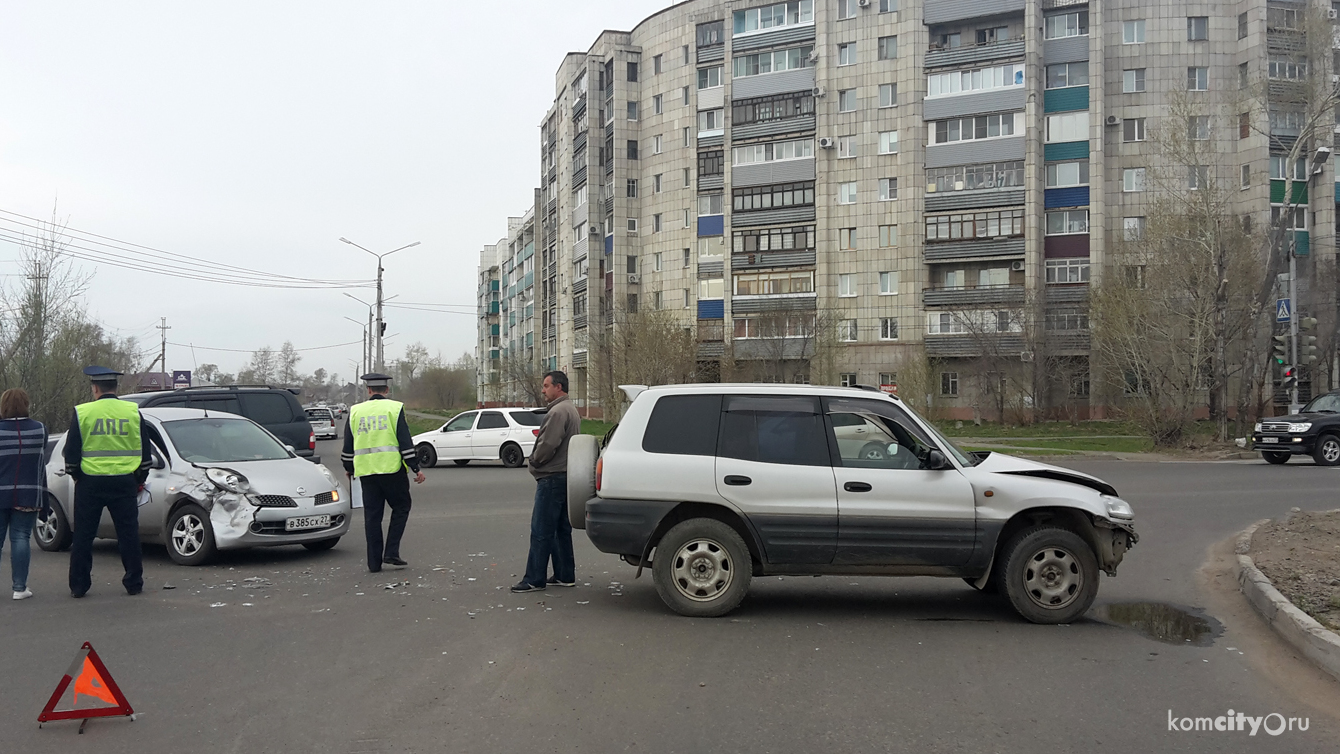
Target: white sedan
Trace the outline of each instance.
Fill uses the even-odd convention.
[[[438,429],[417,435],[413,439],[422,467],[433,467],[439,460],[450,460],[462,467],[473,460],[501,460],[505,467],[514,468],[522,466],[531,454],[544,415],[533,408],[497,408],[462,413],[448,421]]]

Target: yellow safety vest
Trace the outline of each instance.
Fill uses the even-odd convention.
[[[403,404],[389,399],[374,399],[358,404],[350,410],[350,430],[353,434],[355,476],[396,473],[404,467],[396,431]]]
[[[132,474],[141,466],[143,450],[140,430],[141,422],[138,406],[132,402],[116,399],[100,399],[75,407],[81,441],[81,470],[83,474],[93,476],[111,476]]]

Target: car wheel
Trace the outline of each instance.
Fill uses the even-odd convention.
[[[310,551],[317,552],[326,551],[334,548],[340,539],[340,536],[327,539],[303,543],[303,547]]]
[[[585,528],[585,509],[587,501],[596,496],[595,469],[599,454],[599,440],[592,435],[574,435],[569,441],[567,469],[567,505],[569,520],[572,527],[579,530]]]
[[[465,466],[470,463],[470,459],[454,459],[454,464],[458,466]]]
[[[1041,624],[1069,623],[1083,615],[1090,607],[1097,593],[1099,571],[1096,557],[1088,544],[1075,532],[1045,524],[1022,531],[1012,539],[1003,552],[1002,570],[1003,590],[1018,613],[1028,621]]]
[[[858,458],[862,460],[878,461],[887,459],[887,452],[885,446],[878,442],[871,441],[865,444],[859,452]]]
[[[419,465],[424,468],[431,468],[435,466],[437,462],[437,455],[435,450],[429,443],[422,443],[416,447],[418,457]]]
[[[506,468],[516,468],[522,466],[525,461],[525,457],[520,447],[512,443],[508,443],[501,448],[500,455],[500,459]]]
[[[34,536],[40,549],[49,552],[57,552],[66,550],[70,547],[72,540],[72,531],[64,513],[56,499],[48,494],[48,501],[49,509],[39,513],[34,530]]]
[[[214,557],[216,550],[212,526],[208,514],[201,508],[193,504],[187,504],[177,509],[169,518],[167,549],[169,555],[174,562],[183,565],[193,566],[206,564]]]
[[[1340,465],[1340,437],[1330,434],[1323,434],[1318,438],[1317,443],[1313,456],[1317,464],[1323,466],[1333,466]]]
[[[715,617],[727,614],[738,606],[747,592],[752,576],[752,563],[748,549],[739,534],[726,523],[713,519],[699,518],[682,522],[670,529],[658,543],[652,565],[655,586],[663,602],[677,613],[691,617]]]
[[[1269,451],[1263,451],[1262,455],[1267,462],[1271,464],[1286,464],[1290,459],[1291,454],[1287,452]]]

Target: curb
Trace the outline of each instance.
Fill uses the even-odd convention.
[[[1268,579],[1256,566],[1248,554],[1254,532],[1270,520],[1265,519],[1255,523],[1239,534],[1235,548],[1237,559],[1237,577],[1241,590],[1253,608],[1278,635],[1335,678],[1340,681],[1340,636],[1324,627],[1314,619],[1295,606],[1274,587]]]

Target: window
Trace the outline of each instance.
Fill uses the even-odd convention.
[[[1243,63],[1238,66],[1239,74],[1239,85],[1240,89],[1244,89],[1248,87],[1249,83],[1249,63]]]
[[[856,373],[841,373],[839,378],[840,386],[843,387],[856,387],[858,383],[858,377]]]
[[[957,372],[940,372],[940,394],[943,396],[957,396],[959,389],[959,378]]]
[[[1024,231],[1024,209],[1014,209],[961,213],[946,215],[930,216],[926,218],[926,242],[979,238],[991,238],[1011,236],[1022,236]]]
[[[1017,112],[969,117],[932,122],[932,144],[940,144],[1013,135],[1015,130]],[[1086,118],[1088,113],[1082,113]]]
[[[1128,93],[1141,92],[1145,91],[1145,68],[1139,69],[1128,69],[1123,71],[1123,92]]]
[[[737,147],[732,150],[733,156],[733,165],[737,166],[797,159],[810,158],[814,156],[814,143],[812,139],[795,140]]]
[[[879,0],[879,13],[896,12],[898,9],[898,0]]]
[[[691,186],[691,168],[682,168],[682,175],[683,187],[687,188]]]
[[[1047,259],[1045,267],[1045,279],[1047,284],[1089,283],[1090,258],[1067,258],[1065,259]]]
[[[983,288],[1004,287],[1009,285],[1009,278],[1010,272],[1009,268],[1003,267],[997,268],[988,268],[979,270],[978,277],[978,287]]]
[[[1208,67],[1187,67],[1187,87],[1189,91],[1208,91]]]
[[[267,425],[286,424],[293,421],[293,413],[289,401],[293,400],[282,394],[272,393],[259,393],[252,395],[247,395],[242,399],[249,418],[260,424]],[[297,416],[304,416],[301,412]]]
[[[928,75],[928,97],[951,95],[974,91],[978,91],[1020,86],[1024,84],[1024,64],[1010,64],[986,68]]]
[[[943,49],[952,49],[961,46],[961,33],[947,33],[939,35],[939,47]]]
[[[573,193],[573,204],[576,208],[588,203],[588,186],[584,184]]]
[[[1271,210],[1271,221],[1272,225],[1296,231],[1304,231],[1308,230],[1307,221],[1307,207],[1294,207],[1286,212],[1284,208],[1279,206],[1273,206]]]
[[[718,430],[721,418],[722,395],[674,395],[660,398],[653,408],[642,442],[642,450],[651,453],[712,456],[716,454]]]
[[[893,107],[898,104],[897,87],[895,82],[890,84],[883,84],[879,85],[879,108],[885,108]]]
[[[710,216],[723,214],[723,202],[724,198],[723,194],[707,194],[698,196],[698,216]]]
[[[839,112],[851,112],[855,111],[857,106],[856,101],[856,90],[852,89],[838,91],[838,108]]]
[[[662,73],[662,55],[656,55],[653,59],[653,73],[654,75]]]
[[[880,295],[897,295],[899,283],[899,272],[895,271],[879,272],[880,290]]]
[[[857,200],[857,184],[854,182],[844,182],[839,184],[838,199],[838,204],[854,204]]]
[[[1286,133],[1300,131],[1305,121],[1305,116],[1303,112],[1294,110],[1278,110],[1272,109],[1267,112],[1271,133],[1281,132]]]
[[[1080,62],[1064,63],[1047,66],[1046,71],[1046,89],[1088,85],[1088,61]]]
[[[702,152],[698,154],[697,163],[697,171],[700,176],[715,176],[724,174],[724,152],[719,150],[710,152]]]
[[[1276,7],[1267,7],[1267,28],[1272,29],[1294,29],[1298,28],[1299,11],[1295,9],[1291,9]]]
[[[1058,311],[1048,311],[1045,316],[1045,329],[1050,331],[1089,330],[1089,318],[1087,312],[1072,310],[1060,310]]]
[[[1210,116],[1206,115],[1195,115],[1188,118],[1188,139],[1193,140],[1208,140],[1210,137]]]
[[[896,200],[898,195],[898,178],[881,178],[879,181],[879,201],[886,201]]]
[[[809,93],[799,94],[797,93],[734,101],[732,105],[732,124],[737,126],[755,123],[776,121],[815,114],[815,98]]]
[[[1145,265],[1127,265],[1122,267],[1123,275],[1127,286],[1137,289],[1145,289]]]
[[[653,113],[657,115],[663,114],[663,106],[662,95],[658,94],[653,96]]]
[[[477,414],[473,412],[462,414],[459,415],[446,424],[442,431],[448,432],[469,430],[473,428]]]
[[[630,234],[636,234],[638,231],[638,220],[635,218],[627,218],[627,232]]]
[[[653,176],[653,194],[660,193],[662,188],[662,174],[657,174]]]
[[[697,70],[697,88],[700,90],[715,88],[722,86],[722,80],[723,66],[716,66]]]
[[[1282,180],[1286,179],[1286,169],[1287,157],[1283,156],[1270,156],[1270,178],[1273,180]],[[1293,180],[1305,180],[1307,176],[1307,166],[1304,158],[1300,158],[1294,163],[1293,176]]]
[[[733,232],[733,251],[737,253],[748,252],[790,250],[796,249],[807,250],[815,248],[815,226],[799,226],[798,227],[766,229],[758,230],[741,230]]]
[[[814,23],[814,4],[813,0],[791,0],[787,2],[733,12],[733,35],[740,35],[785,26]]]
[[[1067,210],[1065,211],[1054,211],[1046,213],[1046,235],[1079,234],[1088,233],[1088,210]]]
[[[687,106],[691,103],[690,96],[690,87],[686,86],[682,88],[682,104]]]
[[[814,206],[814,181],[797,183],[733,189],[733,209],[737,212],[769,209],[793,206]]]
[[[858,340],[858,323],[856,319],[847,319],[839,321],[838,329],[839,339],[845,342],[853,342]]]
[[[638,194],[637,191],[638,187],[637,183],[637,179],[633,179],[629,178],[626,183],[626,198],[636,198]]]
[[[782,50],[744,55],[733,58],[733,78],[740,78],[812,67],[813,63],[810,59],[813,48],[812,44]],[[703,79],[700,70],[700,85]]]
[[[627,159],[634,160],[638,159],[638,142],[635,140],[628,140],[626,145],[627,153]]]
[[[839,250],[854,250],[856,247],[856,228],[843,228],[839,230]]]
[[[897,36],[887,36],[878,38],[878,60],[892,60],[897,58]]]
[[[1085,111],[1052,115],[1046,117],[1046,141],[1051,143],[1077,141],[1087,141],[1089,137],[1089,113]]]
[[[717,278],[713,279],[699,280],[699,299],[720,299],[724,297],[724,278]]]
[[[881,225],[879,228],[879,246],[883,248],[897,247],[898,237],[898,225]]]
[[[889,341],[898,340],[898,319],[895,317],[888,317],[880,319],[880,339]]]
[[[879,133],[879,154],[894,154],[898,153],[898,131],[888,131]]]
[[[627,81],[632,82],[638,82],[638,62],[627,62]]]
[[[1208,17],[1187,17],[1187,41],[1204,41],[1208,39]]]
[[[630,101],[626,103],[627,109],[627,120],[632,121],[636,121],[638,118],[638,103],[635,101]]]
[[[691,249],[685,248],[682,253],[683,255],[683,262],[682,266],[687,269],[687,268],[691,267]],[[686,302],[687,300],[687,289],[686,291]]]
[[[573,240],[574,244],[579,243],[586,238],[587,234],[588,224],[584,222],[577,224],[573,229]]]
[[[1009,38],[1009,26],[1002,26],[1000,27],[992,27],[984,29],[978,29],[976,33],[977,45],[983,45],[992,44],[999,41],[1003,41]]]
[[[1078,36],[1084,36],[1088,34],[1088,11],[1083,11],[1046,16],[1044,20],[1044,39],[1053,39]]]
[[[724,109],[709,110],[698,112],[698,125],[699,135],[707,134],[724,130]]]
[[[838,155],[839,159],[854,158],[858,156],[856,136],[838,136],[837,143]]]
[[[690,289],[682,289],[683,303],[683,307],[687,309],[691,306],[691,302]]]
[[[1123,119],[1122,123],[1123,129],[1123,142],[1133,142],[1144,141],[1146,137],[1146,123],[1145,118],[1135,118],[1131,119]]]
[[[662,228],[662,213],[657,213],[653,215],[653,233],[657,233],[661,232]]]
[[[662,291],[654,291],[652,294],[652,301],[651,308],[654,310],[658,310],[662,309],[663,300]]]
[[[1250,165],[1246,164],[1240,165],[1240,189],[1248,189],[1250,185]]]
[[[1137,241],[1142,239],[1143,235],[1145,219],[1142,215],[1135,217],[1123,217],[1123,238],[1127,241]]]
[[[856,43],[844,43],[838,45],[838,66],[848,66],[853,65],[857,62],[856,55]]]
[[[762,318],[738,317],[732,320],[735,339],[750,338],[807,337],[814,336],[815,320],[813,315],[774,315]]]
[[[853,297],[857,296],[856,285],[856,276],[853,274],[842,274],[838,276],[838,297]]]
[[[1245,39],[1248,33],[1248,13],[1245,12],[1238,15],[1237,20],[1238,39]]]
[[[663,142],[662,135],[654,135],[652,138],[652,154],[661,154]],[[658,183],[657,191],[659,192],[659,181]]]
[[[854,18],[857,13],[857,4],[856,0],[837,0],[837,19],[842,20]]]
[[[1000,163],[992,163],[931,169],[927,170],[927,193],[950,191],[971,190],[1023,186],[1023,161],[1009,161]]]
[[[1123,170],[1123,192],[1141,192],[1145,190],[1145,168],[1127,168]]]
[[[814,273],[810,271],[780,271],[751,274],[738,274],[733,277],[733,294],[737,296],[759,295],[814,294]]]
[[[1268,77],[1272,79],[1299,80],[1307,77],[1307,61],[1305,57],[1296,58],[1292,56],[1281,54],[1270,54],[1268,58]]]
[[[1050,163],[1046,165],[1046,188],[1054,188],[1089,185],[1089,161],[1076,161],[1071,162]]]
[[[1145,42],[1145,20],[1139,20],[1123,21],[1122,44],[1136,44]]]
[[[1239,116],[1239,138],[1244,139],[1249,137],[1251,132],[1251,116],[1249,112],[1247,113],[1241,113]]]

